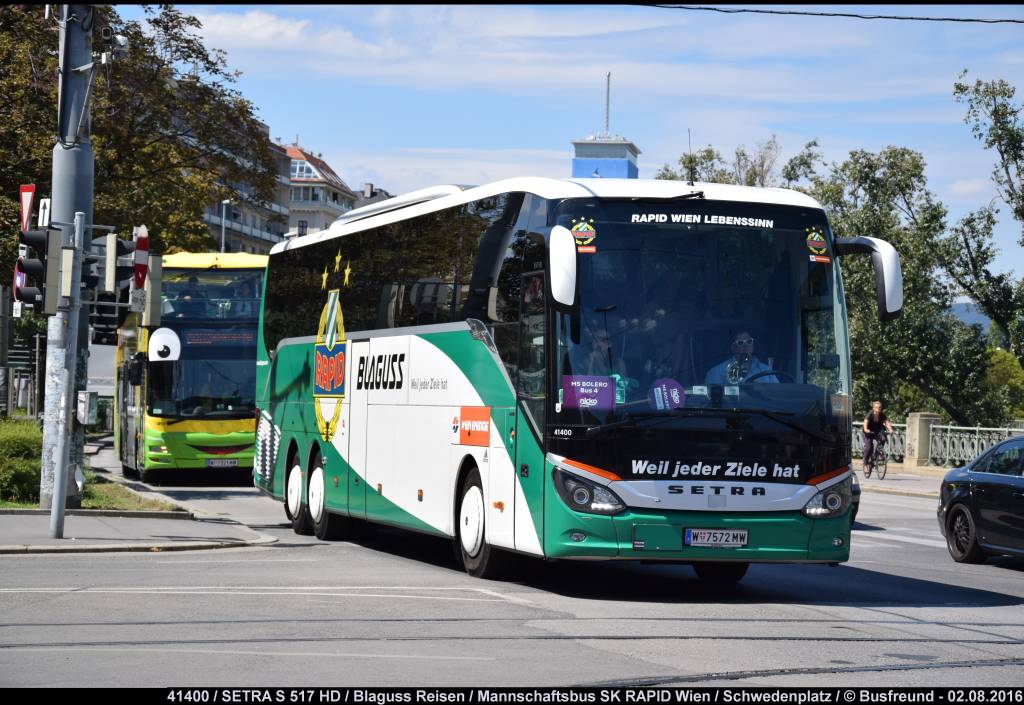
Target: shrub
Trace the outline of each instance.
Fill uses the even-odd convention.
[[[0,501],[8,501],[34,503],[39,501],[40,470],[42,437],[41,431],[36,423],[31,421],[2,421],[0,425]]]

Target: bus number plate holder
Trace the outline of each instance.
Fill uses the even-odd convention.
[[[209,459],[205,462],[207,467],[235,467],[239,464],[237,459]]]
[[[748,531],[744,529],[733,529],[727,530],[721,529],[688,528],[684,530],[684,542],[685,546],[706,547],[719,547],[723,548],[736,547],[746,547],[748,540]]]

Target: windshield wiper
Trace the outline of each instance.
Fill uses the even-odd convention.
[[[670,418],[678,416],[683,416],[694,415],[686,412],[694,410],[675,409],[670,411],[662,412],[651,411],[645,412],[627,412],[623,417],[618,420],[592,427],[586,429],[585,435],[588,437],[594,436],[616,428],[631,427],[635,427],[637,420],[663,417]]]

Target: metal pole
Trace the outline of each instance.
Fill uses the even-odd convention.
[[[92,29],[95,24],[96,7],[88,5],[61,5],[59,42],[58,138],[53,150],[52,191],[52,221],[70,223],[83,213],[83,232],[92,224],[94,159],[90,138],[91,126],[87,96],[95,69],[92,56]],[[49,508],[55,495],[55,475],[61,454],[57,453],[57,444],[71,437],[71,457],[76,465],[81,461],[85,429],[78,424],[73,428],[57,422],[71,423],[66,413],[62,418],[61,407],[69,401],[60,380],[63,368],[71,369],[76,388],[86,387],[88,350],[87,342],[88,322],[79,319],[88,313],[78,307],[80,272],[71,273],[76,288],[73,292],[75,307],[49,318],[47,335],[46,385],[43,446],[40,486],[40,507]],[[81,496],[73,475],[65,479],[68,486],[61,489],[62,500],[75,507],[80,506]],[[79,338],[73,348],[65,344],[67,332],[72,331]],[[78,236],[65,229],[65,245]],[[78,243],[75,257],[76,267],[80,266],[80,249],[83,243]],[[74,350],[72,359],[64,360],[68,349]],[[69,311],[76,317],[74,322],[68,320]],[[52,262],[48,266],[59,267],[60,262]]]
[[[69,480],[69,453],[73,440],[66,431],[70,426],[75,397],[75,371],[77,366],[78,326],[81,295],[79,289],[81,282],[80,264],[82,248],[84,244],[85,214],[80,211],[75,214],[70,298],[60,298],[61,304],[57,311],[64,310],[67,323],[64,337],[66,341],[64,363],[60,373],[60,400],[57,424],[64,432],[59,434],[55,451],[56,469],[51,510],[50,538],[63,538],[64,512]]]
[[[222,201],[221,226],[221,245],[220,250],[222,254],[225,250],[225,224],[226,202]]]

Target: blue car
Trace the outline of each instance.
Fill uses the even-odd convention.
[[[965,466],[951,470],[943,477],[937,519],[951,556],[956,562],[973,563],[983,562],[989,555],[1007,555],[1024,556],[1024,437],[1015,437],[1006,440],[993,447]]]

